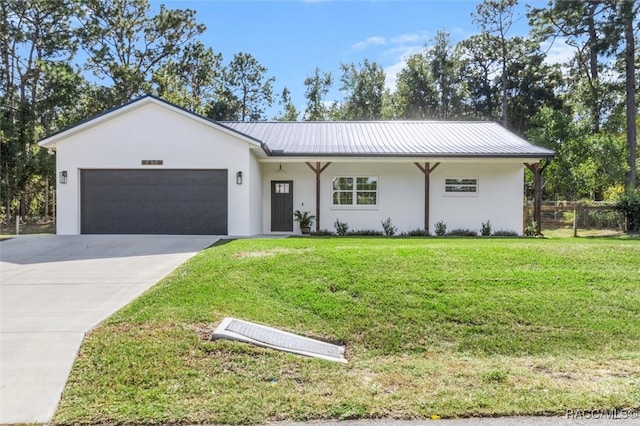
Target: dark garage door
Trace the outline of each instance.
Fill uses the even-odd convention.
[[[130,234],[223,235],[227,234],[227,170],[83,170],[81,176],[81,233],[86,234]]]

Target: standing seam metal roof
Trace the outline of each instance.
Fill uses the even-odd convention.
[[[534,145],[497,124],[492,122],[476,122],[402,121],[371,121],[369,122],[221,122],[227,127],[260,141],[278,155],[374,156],[447,156],[552,157],[555,153],[551,150]]]

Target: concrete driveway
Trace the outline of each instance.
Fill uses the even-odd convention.
[[[0,242],[0,423],[46,423],[52,418],[84,335],[93,328],[153,285],[199,251],[215,243],[220,238],[213,236],[134,236],[112,235],[48,236],[22,236]]]

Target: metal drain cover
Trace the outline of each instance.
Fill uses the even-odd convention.
[[[346,363],[347,361],[344,357],[345,349],[344,347],[301,336],[266,326],[232,318],[226,317],[213,333],[213,339],[221,339],[234,340],[253,344],[259,346],[273,349],[337,362]]]

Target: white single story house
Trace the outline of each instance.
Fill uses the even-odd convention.
[[[382,229],[381,222],[389,217],[399,232],[420,229],[433,230],[436,222],[445,222],[448,229],[465,228],[479,231],[483,222],[490,221],[493,229],[523,232],[523,170],[554,156],[553,151],[533,145],[493,122],[386,121],[360,122],[215,122],[152,96],[145,96],[43,139],[39,145],[56,151],[57,183],[57,234],[200,234],[244,236],[263,234],[297,234],[300,230],[292,215],[295,210],[308,211],[317,217],[316,229],[334,230],[335,220],[347,223],[352,230]]]

